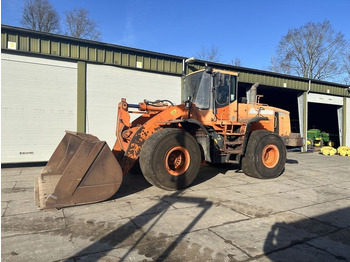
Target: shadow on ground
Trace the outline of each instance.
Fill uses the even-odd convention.
[[[264,245],[264,254],[273,261],[350,261],[350,208],[344,208],[317,216],[289,223],[275,223],[272,227],[266,238]]]
[[[148,249],[145,253],[152,258],[152,261],[162,261],[167,258],[170,254],[180,243],[195,225],[212,206],[212,202],[208,201],[204,198],[188,197],[180,196],[181,191],[162,197],[159,202],[151,207],[128,222],[104,236],[79,252],[66,259],[65,261],[72,261],[69,259],[80,260],[80,259],[84,260],[86,255],[93,254],[93,256],[89,256],[88,261],[98,261],[109,253],[113,249],[119,246],[129,238],[132,238],[131,246],[118,261],[125,261],[134,250],[139,248],[139,244],[152,235],[152,230],[169,209],[172,205],[164,205],[164,201],[167,202],[170,198],[177,203],[181,203],[182,202],[196,204],[196,207],[202,209],[194,219],[188,221],[187,226],[183,231],[176,234],[175,238],[169,238],[165,239],[166,235],[152,241],[148,241]],[[151,225],[145,231],[140,228],[153,221]],[[139,221],[137,228],[132,221]]]
[[[136,193],[144,190],[152,186],[142,175],[141,170],[136,170],[131,173],[131,172],[124,176],[122,184],[120,188],[117,193],[113,195],[111,199],[116,199],[125,197]],[[201,168],[197,177],[190,186],[194,186],[203,183],[212,179],[216,176],[221,173],[225,173],[230,170],[237,170],[239,166],[235,165],[223,165],[220,167],[205,165],[201,167]]]

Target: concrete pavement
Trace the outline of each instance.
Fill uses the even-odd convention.
[[[1,212],[2,217],[1,252],[2,261],[180,261],[350,261],[350,157],[324,156],[317,153],[303,153],[289,152],[285,171],[279,178],[271,180],[260,180],[248,177],[234,169],[217,168],[203,166],[198,177],[190,188],[177,192],[165,191],[149,185],[141,175],[126,175],[121,188],[113,199],[100,203],[47,211],[38,211],[34,203],[33,183],[43,167],[15,168],[3,168],[1,176]]]

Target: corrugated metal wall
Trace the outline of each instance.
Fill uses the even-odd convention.
[[[1,48],[5,50],[12,50],[9,47],[9,42],[16,43],[16,50],[20,51],[60,57],[91,62],[94,62],[120,66],[160,72],[164,73],[180,75],[182,72],[182,58],[177,57],[152,54],[146,51],[127,48],[123,49],[117,46],[102,44],[64,37],[60,37],[53,35],[47,36],[41,33],[35,35],[26,31],[13,30],[5,30],[2,31],[2,37]]]

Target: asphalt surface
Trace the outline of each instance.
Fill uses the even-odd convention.
[[[248,177],[236,169],[218,168],[203,166],[198,177],[188,189],[177,192],[165,191],[149,185],[141,175],[126,175],[121,188],[112,199],[99,203],[47,211],[37,211],[34,201],[34,181],[43,167],[11,168],[2,168],[1,173],[1,212],[2,219],[1,230],[1,261],[181,261],[350,261],[350,157],[332,156],[324,156],[317,153],[305,153],[289,152],[285,171],[279,178],[271,180],[261,180]]]

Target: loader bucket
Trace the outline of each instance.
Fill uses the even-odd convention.
[[[97,137],[88,134],[66,131],[66,134],[54,152],[41,174],[35,182],[35,197],[36,203],[39,209],[59,208],[63,207],[97,202],[105,200],[114,195],[120,187],[122,180],[122,169],[105,141],[100,141]]]

